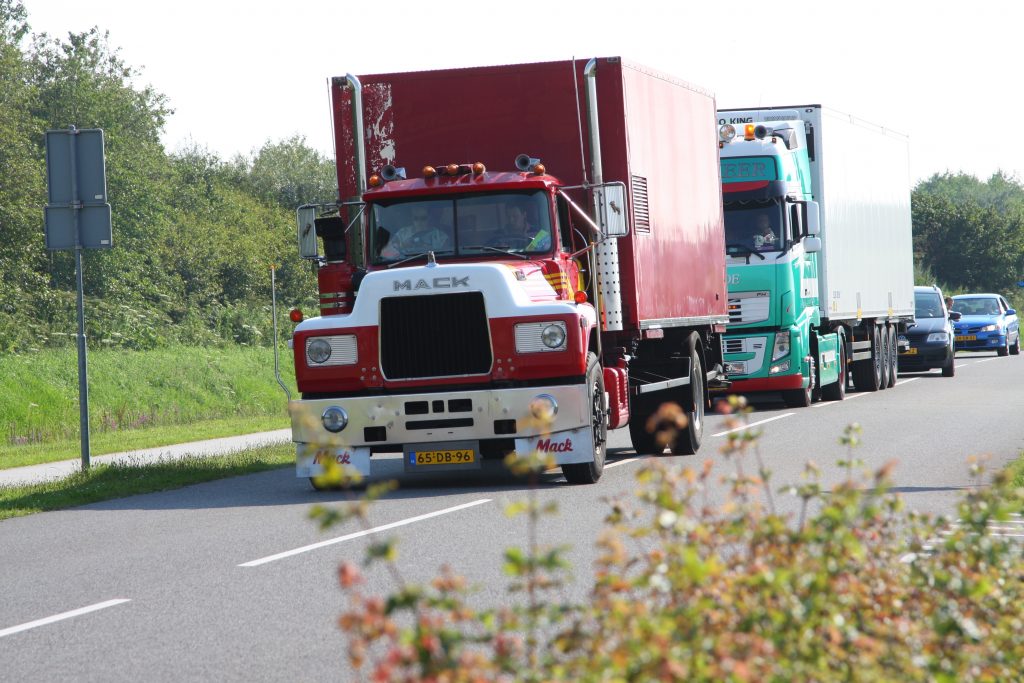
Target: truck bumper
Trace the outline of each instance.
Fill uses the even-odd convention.
[[[804,377],[800,374],[787,375],[764,378],[739,379],[731,380],[732,385],[730,389],[730,393],[746,393],[800,389],[804,388]]]
[[[514,442],[516,453],[523,455],[536,451],[549,453],[558,465],[593,461],[594,453],[590,408],[586,384],[556,386],[306,400],[295,400],[290,403],[292,434],[297,450],[296,473],[300,478],[323,474],[322,460],[329,458],[369,476],[370,449],[402,451],[405,456],[418,449],[472,449],[476,452],[475,467],[479,466],[481,440],[507,439]],[[330,406],[341,407],[349,418],[342,432],[334,433],[325,430],[321,417]],[[543,395],[550,398],[558,408],[550,419],[545,419],[538,410],[551,404]],[[451,469],[466,469],[470,467],[444,465]]]

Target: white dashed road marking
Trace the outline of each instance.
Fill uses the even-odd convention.
[[[113,599],[104,602],[51,616],[4,629],[0,630],[0,638],[35,628],[75,617],[121,604],[129,602],[129,599]]]

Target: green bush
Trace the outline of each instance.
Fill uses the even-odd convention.
[[[397,552],[393,540],[372,545],[366,562],[386,561],[397,585],[393,595],[367,595],[359,568],[349,561],[339,568],[339,582],[351,600],[339,623],[348,638],[349,663],[376,681],[1002,681],[1021,680],[1024,657],[1024,559],[1019,541],[990,535],[988,525],[1021,508],[1024,489],[1012,488],[1006,475],[963,496],[958,524],[906,512],[899,497],[888,492],[891,465],[861,476],[862,464],[851,457],[860,432],[854,424],[844,433],[846,481],[828,491],[818,484],[818,468],[808,463],[804,480],[773,492],[757,449],[757,432],[733,432],[718,464],[677,468],[651,458],[636,474],[640,487],[635,501],[613,501],[599,545],[599,558],[589,603],[565,604],[559,588],[569,576],[562,549],[530,545],[506,550],[505,561],[518,602],[496,609],[471,608],[465,580],[445,568],[428,587],[406,583],[393,561]],[[709,507],[704,494],[717,468],[729,466],[730,500],[720,508]],[[316,509],[312,515],[326,525],[366,514],[367,502],[361,501],[340,510]],[[533,494],[507,512],[529,515],[531,540],[542,515],[550,513]],[[776,495],[795,495],[803,504],[794,518],[776,512]],[[370,501],[385,489],[371,488],[366,495]]]

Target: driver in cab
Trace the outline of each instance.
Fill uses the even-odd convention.
[[[763,251],[776,249],[776,237],[773,231],[770,219],[767,215],[762,214],[757,217],[757,223],[755,233],[753,237],[753,242],[755,249]]]
[[[507,213],[509,221],[504,233],[511,248],[515,250],[534,251],[550,249],[551,244],[551,235],[546,229],[537,229],[530,223],[526,206],[519,204],[513,204],[508,209]]]
[[[450,236],[443,230],[436,227],[425,207],[413,207],[411,214],[411,223],[399,230],[380,251],[381,257],[392,258],[406,257],[424,253],[428,251],[438,251],[448,249],[451,242]]]

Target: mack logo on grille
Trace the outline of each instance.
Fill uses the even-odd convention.
[[[463,277],[440,277],[434,278],[429,282],[425,279],[420,279],[413,284],[413,280],[397,280],[393,281],[393,291],[412,290],[446,289],[460,287],[468,287],[469,276]]]

